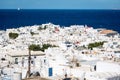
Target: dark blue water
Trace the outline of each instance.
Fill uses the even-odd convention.
[[[4,30],[8,28],[15,28],[23,26],[34,25],[40,25],[44,23],[48,23],[50,22],[54,24],[57,24],[63,26],[68,26],[77,24],[78,25],[85,25],[85,24],[89,26],[91,26],[95,28],[103,28],[112,29],[117,31],[120,32],[120,10],[0,10],[0,30]]]

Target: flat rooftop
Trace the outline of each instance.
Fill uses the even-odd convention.
[[[50,79],[38,77],[33,77],[35,78],[31,78],[23,79],[24,80],[50,80]]]

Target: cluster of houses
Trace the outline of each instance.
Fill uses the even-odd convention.
[[[36,25],[32,26],[28,26],[12,29],[8,29],[5,31],[0,31],[0,80],[21,80],[27,78],[28,67],[29,68],[30,67],[30,77],[37,76],[43,77],[52,80],[64,80],[62,79],[66,78],[69,80],[120,80],[120,34],[117,32],[112,30],[102,29],[94,29],[93,27],[89,27],[85,25],[73,25],[69,27],[60,27],[59,25],[55,25],[51,23],[47,23],[49,24]],[[31,55],[29,55],[29,46],[33,44],[41,46],[44,44],[49,44],[57,46],[55,47],[50,47],[44,51],[31,51]],[[10,38],[9,33],[17,33],[18,37],[14,39]],[[100,43],[98,42],[103,42],[103,44],[97,47],[95,43]],[[91,48],[89,48],[89,44],[93,44]],[[29,56],[31,57],[30,62],[30,66],[29,64]]]

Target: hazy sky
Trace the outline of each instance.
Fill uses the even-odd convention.
[[[26,9],[120,9],[120,0],[0,0],[0,9],[15,9],[19,8]]]

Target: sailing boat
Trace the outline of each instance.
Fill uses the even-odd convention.
[[[20,8],[16,9],[19,10],[20,10]]]

